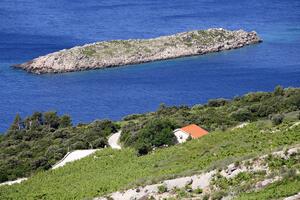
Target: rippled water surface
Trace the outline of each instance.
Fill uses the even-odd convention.
[[[92,0],[86,1],[72,0],[0,0],[0,131],[4,132],[12,121],[16,113],[26,116],[35,111],[55,110],[61,113],[67,113],[71,115],[75,122],[88,122],[97,118],[108,118],[116,120],[128,114],[137,113],[156,110],[159,104],[163,102],[169,105],[192,104],[203,103],[211,98],[224,97],[228,98],[252,91],[270,91],[277,85],[300,87],[300,0],[283,1],[275,0],[256,1],[252,0],[245,1],[231,0],[226,1],[208,0],[167,0],[163,1],[151,0],[116,0],[106,1]],[[205,29],[212,27],[219,27],[234,29],[256,30],[264,40],[264,43],[236,50],[202,56],[179,59],[111,69],[53,75],[32,75],[20,70],[11,69],[10,65],[23,62],[47,53],[81,44],[102,40],[137,38],[148,38],[196,29]]]

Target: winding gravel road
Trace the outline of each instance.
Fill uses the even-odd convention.
[[[119,142],[120,134],[121,136],[121,131],[118,132],[110,136],[108,140],[109,146],[113,149],[121,149],[121,147],[118,142]]]
[[[83,158],[88,156],[92,154],[98,150],[100,149],[91,149],[89,150],[77,150],[67,153],[64,158],[53,166],[52,169],[56,169],[63,166],[67,163],[75,161]]]

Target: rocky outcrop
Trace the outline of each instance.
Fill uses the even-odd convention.
[[[242,30],[232,31],[221,29],[209,29],[207,30],[193,31],[175,34],[176,35],[165,36],[152,39],[122,40],[104,41],[80,46],[39,57],[31,61],[21,64],[16,65],[13,67],[21,68],[29,72],[38,74],[47,73],[59,73],[95,69],[142,63],[188,56],[198,55],[225,50],[240,48],[244,46],[261,42],[261,40],[256,32],[247,32]]]

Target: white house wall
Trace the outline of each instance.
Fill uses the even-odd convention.
[[[174,131],[174,135],[176,136],[178,143],[182,143],[186,141],[189,136],[190,135],[180,129],[178,129]]]

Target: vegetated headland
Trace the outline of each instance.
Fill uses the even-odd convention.
[[[63,50],[43,56],[37,58],[22,64],[17,64],[12,67],[20,68],[30,72],[38,74],[49,73],[60,73],[96,69],[113,67],[169,59],[189,56],[200,55],[208,53],[239,48],[248,45],[258,43],[262,41],[255,31],[247,32],[243,30],[231,31],[220,28],[185,32],[173,35],[160,37],[152,39],[117,40],[98,42]]]

